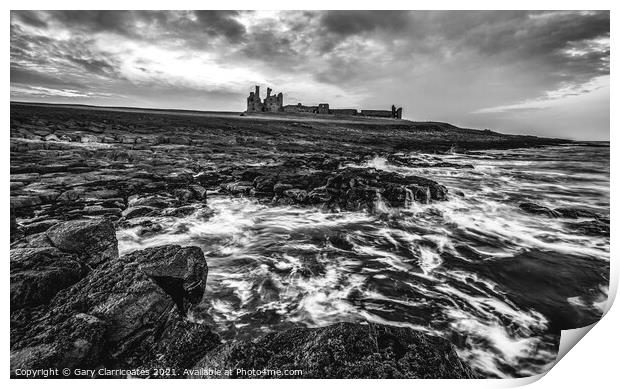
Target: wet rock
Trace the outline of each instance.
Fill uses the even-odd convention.
[[[372,210],[378,205],[378,199],[382,198],[388,201],[390,206],[399,207],[407,206],[412,200],[425,202],[432,200],[447,200],[447,191],[446,187],[428,179],[414,176],[404,176],[399,174],[369,169],[348,168],[343,170],[337,175],[327,180],[326,189],[340,204],[342,208],[347,209],[366,208]]]
[[[136,233],[138,237],[144,238],[155,235],[163,230],[163,226],[159,223],[155,223],[149,220],[143,220],[140,224],[140,228]]]
[[[273,186],[273,192],[278,195],[282,194],[285,191],[289,189],[291,189],[294,187],[290,184],[286,184],[280,183],[279,182]]]
[[[17,223],[16,218],[16,213],[13,207],[10,207],[10,238],[11,242],[12,242],[17,239],[21,232]]]
[[[49,302],[55,296],[57,292],[79,281],[87,273],[86,269],[76,255],[63,252],[53,247],[29,247],[12,249],[10,255],[10,292],[11,310],[27,307],[32,307]]]
[[[202,250],[197,247],[183,247],[176,245],[167,245],[133,252],[125,256],[123,260],[138,263],[141,271],[152,279],[172,297],[180,311],[185,314],[190,305],[199,303],[202,298],[206,284],[208,269]]]
[[[147,196],[149,197],[144,197],[133,200],[135,201],[130,201],[130,206],[136,207],[139,206],[147,206],[155,208],[167,208],[173,205],[173,200],[165,197],[159,196]]]
[[[181,136],[170,136],[165,138],[165,143],[167,143],[179,145],[191,145],[192,143],[191,139],[187,137]]]
[[[305,190],[301,189],[288,189],[283,192],[283,195],[292,199],[297,203],[304,203],[308,196],[307,192]]]
[[[98,140],[98,138],[96,136],[92,135],[82,135],[80,138],[80,142],[83,143],[90,143],[97,142]]]
[[[450,342],[444,339],[427,335],[407,328],[400,328],[373,324],[369,325],[341,323],[321,328],[295,328],[262,336],[252,341],[236,341],[219,347],[210,352],[197,364],[195,368],[233,369],[232,378],[276,378],[267,376],[249,376],[236,373],[237,369],[277,369],[281,370],[301,369],[304,374],[300,378],[475,378],[472,370],[459,358]]]
[[[57,199],[58,202],[74,202],[81,198],[83,194],[83,192],[82,191],[74,190],[67,190],[69,191],[62,192]]]
[[[21,195],[17,196],[11,196],[10,201],[10,206],[15,209],[30,208],[40,205],[42,203],[41,198],[37,195]]]
[[[105,343],[104,336],[107,326],[105,322],[94,316],[83,313],[76,313],[67,317],[65,321],[58,323],[54,323],[57,327],[44,329],[38,336],[43,338],[52,336],[57,338],[45,343],[29,342],[32,344],[24,347],[12,348],[10,354],[10,363],[11,375],[18,369],[46,369],[55,367],[72,369],[77,368],[86,368],[98,366],[105,351]]]
[[[601,298],[601,287],[609,285],[609,261],[587,258],[562,253],[531,250],[518,254],[513,257],[498,259],[491,262],[485,261],[459,264],[464,270],[495,281],[500,285],[507,295],[520,309],[536,311],[544,315],[548,321],[547,330],[558,335],[561,330],[584,327],[599,320],[602,313],[596,306],[595,302]],[[571,304],[571,300],[576,298],[584,303],[582,305]]]
[[[75,220],[62,223],[54,226],[47,230],[45,234],[53,246],[65,252],[75,254],[86,262],[89,266],[96,266],[101,263],[114,258],[118,257],[117,241],[114,227],[111,222],[103,219],[89,219],[87,220]]]
[[[324,187],[320,187],[314,189],[308,193],[307,202],[310,204],[320,204],[329,203],[332,198],[331,194],[326,190],[328,189]]]
[[[589,218],[598,219],[599,215],[595,213],[585,209],[579,208],[556,208],[554,211],[558,213],[561,217],[574,219],[581,218]]]
[[[30,235],[38,233],[44,232],[61,221],[54,219],[49,219],[47,220],[42,220],[35,222],[30,223],[22,225],[22,230],[25,235]]]
[[[193,214],[196,210],[195,206],[187,205],[186,206],[176,207],[175,208],[167,209],[164,213],[166,216],[181,217],[187,216]]]
[[[560,216],[559,213],[547,207],[542,206],[531,202],[521,203],[519,206],[520,209],[528,213],[538,215],[543,215],[554,218]]]
[[[88,199],[107,199],[118,198],[120,194],[120,191],[115,189],[101,189],[99,190],[92,190],[84,193],[83,196],[84,197]]]
[[[122,215],[126,220],[131,219],[139,217],[148,216],[158,213],[159,209],[151,206],[134,206],[126,208],[122,213]]]
[[[57,135],[53,134],[48,134],[50,135],[45,136],[44,140],[47,141],[56,141],[56,142],[60,141],[60,140]]]
[[[207,220],[211,218],[215,213],[215,211],[211,208],[206,206],[202,206],[204,207],[198,209],[196,213],[196,217],[203,220]]]
[[[131,253],[127,256],[106,262],[90,273],[76,284],[59,292],[41,316],[36,312],[17,312],[12,316],[11,337],[11,364],[25,368],[48,367],[91,368],[97,366],[113,368],[187,368],[193,366],[204,353],[218,344],[220,339],[207,326],[188,322],[183,312],[178,309],[178,301],[198,302],[203,294],[207,268],[201,250],[194,247],[165,246]]]
[[[178,200],[181,204],[187,203],[194,197],[194,193],[191,190],[187,189],[178,189],[173,192],[173,193]]]
[[[189,186],[194,198],[200,201],[206,199],[207,195],[207,190],[203,187],[200,185],[194,184]]]
[[[276,183],[276,178],[269,176],[257,176],[253,181],[253,186],[256,194],[260,196],[261,195],[272,195],[274,192],[274,187]]]
[[[569,223],[565,223],[566,226],[571,229],[578,233],[585,235],[592,236],[610,237],[610,227],[609,223],[605,223],[601,221],[597,220],[590,220],[588,221]]]
[[[222,189],[227,192],[233,195],[249,194],[253,187],[252,183],[247,181],[242,181],[238,182],[235,182],[222,185]]]
[[[120,218],[122,215],[122,210],[119,208],[110,208],[99,205],[95,205],[91,206],[86,206],[81,210],[80,214],[86,216],[101,216],[110,217],[114,219]]]
[[[353,250],[354,247],[347,235],[343,233],[336,233],[331,235],[326,239],[335,247],[341,250],[349,251]]]

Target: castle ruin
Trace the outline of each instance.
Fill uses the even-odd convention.
[[[247,99],[247,108],[246,112],[276,112],[299,113],[307,113],[325,115],[356,116],[376,117],[387,118],[402,119],[402,107],[397,108],[393,104],[390,110],[370,110],[344,109],[330,109],[329,103],[321,103],[315,106],[306,106],[299,103],[296,105],[283,105],[283,94],[271,95],[272,89],[267,87],[267,95],[264,100],[261,100],[259,86],[255,86],[255,91],[251,92]]]
[[[265,99],[261,101],[260,94],[260,87],[255,85],[255,91],[250,93],[247,99],[247,112],[278,112],[282,111],[283,105],[283,94],[279,93],[276,95],[271,95],[272,89],[267,87],[267,95]]]

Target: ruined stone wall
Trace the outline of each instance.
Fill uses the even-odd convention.
[[[307,106],[303,105],[300,103],[296,104],[298,105],[287,105],[283,107],[283,111],[285,112],[296,113],[317,113],[318,111],[318,107],[316,106]]]
[[[330,112],[329,108],[329,104],[325,103],[320,103],[317,108],[317,113],[320,114],[329,114]]]
[[[392,116],[392,111],[386,110],[361,110],[361,115],[365,116],[378,117],[382,117],[391,118]]]
[[[342,115],[353,116],[358,115],[358,110],[356,109],[330,109],[330,113],[336,115]]]

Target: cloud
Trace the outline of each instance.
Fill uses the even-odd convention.
[[[241,40],[246,31],[245,26],[235,19],[241,14],[237,11],[194,11],[194,13],[200,26],[205,29],[209,35],[220,35],[225,37],[234,42]]]
[[[500,113],[511,111],[524,111],[546,109],[560,104],[567,98],[584,95],[605,87],[609,85],[609,76],[602,76],[591,80],[584,84],[566,85],[556,90],[548,91],[541,97],[526,100],[511,104],[479,109],[472,112],[475,114]]]
[[[409,13],[406,11],[326,11],[323,15],[321,22],[324,27],[329,31],[341,35],[352,35],[377,30],[398,31],[407,27],[409,20]]]

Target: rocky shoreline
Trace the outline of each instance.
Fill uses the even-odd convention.
[[[442,160],[440,153],[430,161],[401,154],[402,149],[444,152],[458,147],[471,149],[523,147],[559,144],[560,140],[510,136],[484,131],[466,130],[443,124],[340,124],[254,121],[244,118],[211,118],[140,113],[87,111],[67,108],[22,106],[11,106],[11,370],[45,368],[172,368],[178,370],[213,367],[232,368],[301,368],[307,378],[333,377],[346,378],[469,378],[475,376],[448,341],[397,327],[343,323],[319,329],[297,328],[263,336],[253,341],[234,341],[225,345],[208,326],[188,319],[188,312],[203,298],[209,267],[199,247],[161,246],[119,256],[115,229],[138,226],[140,236],[156,235],[159,227],[150,219],[155,216],[211,215],[206,199],[213,194],[251,197],[268,204],[319,207],[329,212],[366,210],[372,212],[383,206],[404,208],[415,202],[447,201],[450,195],[445,186],[430,179],[387,172],[364,166],[373,157],[384,156],[392,163],[415,167],[471,169],[470,165],[457,166]],[[522,209],[555,217],[555,213],[526,205]],[[601,232],[584,225],[575,227]],[[591,219],[604,225],[595,214]]]
[[[377,325],[341,324],[319,329],[298,328],[280,332],[250,341],[221,344],[220,338],[206,325],[188,320],[188,311],[203,298],[208,269],[203,253],[198,247],[162,246],[133,252],[120,257],[112,224],[103,218],[62,222],[21,247],[11,249],[11,372],[51,368],[70,369],[69,377],[75,377],[75,370],[122,369],[139,369],[152,371],[151,377],[157,377],[160,371],[169,371],[172,376],[182,378],[186,370],[201,369],[302,369],[302,378],[472,378],[474,373],[459,358],[449,341],[406,329]],[[243,378],[238,373],[229,378]]]

